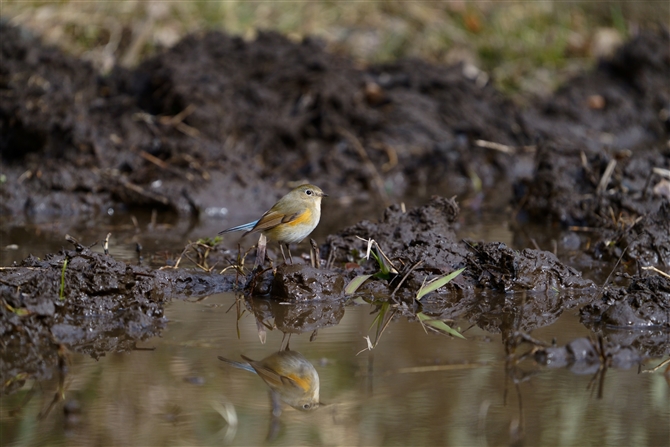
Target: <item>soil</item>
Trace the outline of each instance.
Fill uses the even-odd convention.
[[[588,233],[590,238],[562,238],[560,243],[594,259],[621,263],[624,273],[601,289],[550,252],[537,249],[514,250],[502,243],[459,240],[453,228],[460,212],[457,200],[435,197],[427,204],[407,211],[400,204],[388,207],[381,222],[363,221],[329,236],[321,248],[321,265],[313,267],[299,262],[245,275],[246,306],[256,314],[260,328],[271,319],[286,332],[312,332],[338,322],[351,298],[393,304],[394,314],[416,320],[418,312],[440,320],[461,318],[512,341],[521,333],[552,323],[566,309],[582,305],[582,318],[595,332],[624,327],[638,333],[607,348],[633,362],[668,353],[670,285],[664,277],[643,266],[667,271],[670,261],[670,149],[670,36],[667,30],[642,30],[599,67],[570,81],[550,97],[522,109],[460,66],[440,67],[417,59],[364,67],[345,57],[328,53],[320,42],[310,38],[298,43],[274,33],[261,33],[252,43],[217,32],[192,35],[131,71],[118,68],[103,78],[85,62],[43,45],[24,31],[0,21],[0,85],[1,217],[10,221],[21,216],[93,216],[113,210],[149,208],[194,218],[221,206],[262,213],[296,182],[308,180],[344,198],[390,204],[410,193],[446,190],[460,194],[480,189],[485,196],[507,184],[517,220],[558,224],[570,235]],[[100,357],[106,352],[133,349],[138,341],[157,335],[164,326],[163,306],[170,299],[185,295],[200,296],[237,288],[237,277],[188,269],[155,269],[123,263],[75,243],[76,248],[0,269],[2,357],[2,379],[7,393],[28,377],[48,377],[62,360],[62,347]],[[372,276],[353,295],[344,289],[355,276],[379,274],[380,264],[364,257],[372,238],[394,267],[384,280]],[[577,362],[577,352],[591,352],[577,339],[574,344],[537,354],[536,360],[560,358],[563,363]],[[425,282],[465,267],[453,281],[418,302],[414,297]],[[225,246],[216,246],[207,255],[230,263]]]
[[[50,378],[65,348],[98,358],[109,352],[122,352],[135,349],[137,342],[159,335],[167,322],[163,316],[163,305],[173,299],[193,298],[232,289],[235,277],[178,269],[156,270],[115,260],[110,256],[94,252],[75,242],[76,249],[48,255],[42,260],[31,256],[16,266],[0,269],[0,336],[2,343],[0,371],[8,393],[15,386],[22,386],[12,380],[23,375],[43,379]]]
[[[463,76],[461,67],[439,67],[413,60],[366,69],[357,68],[353,61],[327,53],[316,40],[294,43],[275,33],[261,33],[253,43],[215,32],[187,37],[174,48],[141,64],[134,72],[118,69],[105,78],[96,75],[88,64],[45,46],[3,23],[2,32],[3,72],[3,100],[0,110],[2,157],[8,181],[2,186],[1,214],[66,214],[91,213],[117,207],[147,206],[195,215],[209,208],[253,203],[261,213],[275,202],[286,180],[317,179],[323,190],[340,191],[355,197],[400,197],[411,186],[437,181],[455,181],[463,192],[473,171],[488,185],[519,170],[519,161],[500,153],[471,147],[470,140],[485,139],[513,145],[527,142],[514,107],[490,86],[480,86]],[[526,167],[531,167],[530,156],[526,156]]]

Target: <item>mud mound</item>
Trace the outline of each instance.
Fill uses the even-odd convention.
[[[435,275],[445,274],[462,267],[467,269],[453,284],[466,289],[482,288],[490,290],[509,291],[589,288],[593,286],[592,282],[582,279],[580,273],[562,264],[552,253],[535,250],[514,251],[501,243],[489,243],[483,244],[458,240],[449,224],[458,216],[459,208],[454,200],[436,197],[425,206],[405,212],[398,206],[389,207],[380,223],[364,221],[328,237],[323,249],[329,258],[337,262],[354,262],[366,253],[366,242],[360,239],[374,239],[383,249],[391,260],[401,260],[401,265],[408,266],[421,261],[406,283],[415,286],[415,292],[425,279],[430,279]],[[374,262],[364,264],[366,273],[374,272],[377,267]]]
[[[601,300],[585,306],[580,312],[582,320],[586,325],[597,331],[606,333],[607,338],[621,346],[630,346],[646,357],[663,357],[670,353],[669,333],[670,325],[670,280],[660,275],[632,277],[628,287],[611,287],[606,290]]]
[[[589,155],[600,153],[605,149],[616,151],[636,148],[643,144],[656,142],[663,138],[670,129],[667,112],[670,105],[670,87],[667,82],[670,65],[670,36],[666,29],[660,32],[644,31],[621,47],[611,60],[602,61],[594,72],[582,75],[568,82],[553,95],[537,105],[537,110],[528,110],[524,115],[526,124],[536,138],[555,142],[560,145],[567,144],[578,147]]]
[[[40,44],[17,29],[1,23],[3,64],[1,71],[0,138],[5,182],[0,185],[0,213],[43,215],[87,213],[139,206],[193,215],[252,203],[257,213],[269,208],[294,179],[317,179],[323,189],[363,199],[375,196],[387,202],[409,190],[422,192],[447,186],[454,192],[465,192],[477,177],[485,187],[501,177],[509,182],[531,173],[531,155],[515,150],[531,141],[538,144],[535,175],[515,188],[517,207],[533,219],[551,220],[604,232],[596,241],[607,241],[645,215],[654,215],[669,198],[658,169],[670,169],[670,151],[667,147],[670,59],[668,32],[643,32],[624,46],[612,60],[564,85],[553,97],[522,112],[492,89],[464,76],[462,66],[442,67],[411,59],[361,69],[350,59],[325,52],[319,42],[308,38],[297,44],[275,33],[261,33],[253,43],[215,32],[189,36],[170,50],[144,62],[134,71],[117,69],[105,79],[96,75],[88,64]],[[483,149],[481,139],[498,144]]]
[[[112,78],[101,79],[88,63],[70,57],[55,49],[43,46],[38,41],[3,23],[0,27],[3,59],[1,87],[4,99],[0,104],[0,148],[7,181],[0,186],[0,214],[53,215],[91,213],[122,205],[150,205],[159,209],[171,209],[184,213],[192,212],[192,207],[183,191],[188,176],[201,173],[187,165],[184,170],[176,160],[164,164],[159,157],[166,152],[192,153],[190,142],[170,124],[160,124],[137,107],[133,98],[119,91],[118,82]],[[146,188],[148,184],[161,179],[161,188]]]
[[[3,101],[0,107],[0,142],[7,181],[0,186],[3,214],[25,213],[43,215],[88,213],[115,207],[149,206],[185,214],[197,214],[211,208],[253,202],[261,212],[276,200],[276,186],[291,180],[318,178],[323,189],[341,191],[344,195],[368,197],[371,192],[382,196],[403,194],[408,186],[448,179],[463,191],[474,172],[487,184],[493,184],[494,177],[517,176],[520,164],[508,155],[474,147],[473,140],[482,138],[514,145],[526,141],[514,107],[491,88],[466,78],[460,66],[445,68],[410,60],[363,70],[347,59],[326,53],[318,42],[308,39],[298,44],[273,33],[262,33],[250,43],[216,32],[189,36],[172,49],[143,63],[136,71],[117,69],[104,79],[96,75],[88,63],[71,58],[2,23],[2,79]]]
[[[533,111],[524,114],[527,128],[533,129],[540,144],[536,160],[537,166],[533,179],[517,188],[517,201],[533,218],[548,219],[571,225],[614,229],[622,223],[630,224],[639,216],[656,213],[662,203],[670,200],[666,195],[653,193],[653,186],[662,179],[653,175],[653,168],[670,168],[670,153],[666,141],[670,127],[670,86],[667,81],[670,71],[670,38],[667,32],[655,33],[645,31],[622,47],[611,62],[603,62],[595,72],[585,75],[570,82],[539,107],[540,114]]]
[[[319,42],[311,39],[296,44],[275,33],[261,33],[255,41],[248,42],[219,33],[189,36],[166,53],[143,63],[137,71],[137,78],[146,80],[138,93],[142,106],[153,114],[174,115],[191,104],[195,111],[184,120],[206,136],[225,144],[223,152],[216,154],[223,162],[232,149],[244,157],[254,175],[275,182],[290,178],[320,178],[324,189],[345,188],[348,193],[375,188],[367,160],[386,178],[399,172],[406,181],[386,183],[392,194],[402,194],[405,183],[420,183],[428,172],[436,179],[449,171],[467,178],[467,168],[482,169],[480,175],[487,183],[493,181],[491,174],[506,171],[508,167],[494,155],[490,161],[484,150],[473,151],[469,139],[490,139],[514,145],[525,141],[515,110],[490,87],[481,87],[463,76],[461,67],[442,68],[418,61],[405,61],[367,69],[356,68],[352,60],[326,53]]]
[[[647,277],[636,277],[627,288],[613,288],[606,291],[601,301],[588,306],[583,310],[582,315],[588,321],[619,328],[670,328],[670,281],[662,276],[655,275]]]
[[[621,228],[614,232],[607,241],[601,241],[596,244],[591,251],[595,257],[615,260],[622,256],[627,260],[634,260],[645,266],[653,265],[664,266],[670,266],[670,245],[668,240],[670,236],[670,201],[665,201],[657,212],[640,217],[637,221],[627,227]]]

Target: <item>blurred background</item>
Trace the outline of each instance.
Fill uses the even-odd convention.
[[[251,40],[258,30],[275,30],[296,40],[311,36],[325,41],[330,51],[349,55],[362,64],[388,61],[404,57],[414,57],[442,64],[450,64],[462,61],[488,73],[498,89],[521,101],[535,95],[547,95],[564,80],[592,65],[599,57],[606,56],[640,27],[669,25],[670,11],[666,1],[543,1],[531,2],[487,1],[376,1],[354,2],[321,1],[251,2],[229,0],[164,2],[116,1],[102,0],[83,2],[57,2],[2,1],[2,18],[40,35],[45,41],[90,61],[103,73],[108,72],[115,64],[131,68],[148,56],[173,45],[187,34],[216,29]]]

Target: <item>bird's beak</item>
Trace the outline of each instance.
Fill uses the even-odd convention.
[[[328,195],[327,194],[322,192],[321,195],[321,197],[328,197]]]

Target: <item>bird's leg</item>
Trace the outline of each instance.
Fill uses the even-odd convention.
[[[312,267],[318,269],[320,268],[320,250],[315,240],[310,238],[310,258]]]
[[[288,243],[287,242],[286,247],[288,251],[290,262],[292,264],[293,264],[292,257],[290,250],[290,247]]]
[[[256,259],[254,264],[254,268],[261,266],[264,262],[266,255],[267,239],[265,235],[261,234],[258,241],[257,248]]]
[[[278,418],[280,417],[282,412],[281,405],[281,401],[279,393],[271,389],[270,392],[271,405],[273,420],[274,418]]]
[[[289,348],[289,344],[291,336],[291,333],[284,333],[282,338],[282,342],[280,347],[280,351],[290,350]]]
[[[273,274],[276,274],[276,268],[274,265],[273,261],[266,252],[265,255],[265,259],[268,261],[273,272]]]
[[[279,243],[280,250],[284,260],[284,264],[287,264],[287,259],[284,252],[282,243]]]

